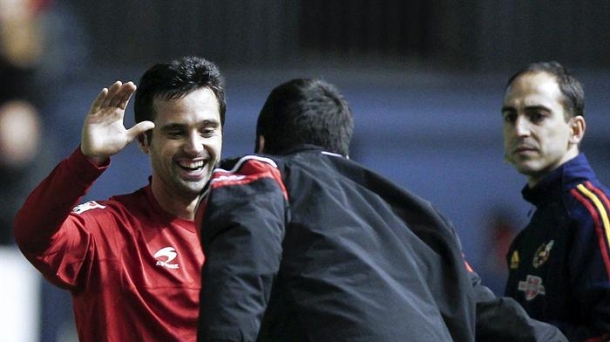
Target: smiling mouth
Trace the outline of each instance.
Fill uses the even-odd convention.
[[[180,168],[186,171],[191,172],[200,171],[204,168],[205,164],[206,163],[202,160],[198,161],[191,161],[185,162],[187,161],[179,162],[177,163]]]

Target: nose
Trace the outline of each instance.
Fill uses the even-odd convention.
[[[204,139],[197,133],[190,133],[186,139],[184,146],[184,150],[190,155],[194,156],[198,155],[202,152],[204,148],[203,141]]]
[[[523,136],[529,136],[530,132],[530,123],[528,119],[522,115],[518,115],[515,122],[515,131],[517,135],[518,136],[522,137]]]

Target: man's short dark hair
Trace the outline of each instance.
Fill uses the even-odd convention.
[[[257,125],[257,138],[262,135],[265,139],[264,152],[270,154],[281,154],[300,145],[315,145],[328,151],[346,156],[349,154],[349,146],[353,133],[354,126],[352,113],[347,102],[336,87],[322,80],[312,79],[294,79],[275,87],[268,97],[259,115]]]
[[[565,118],[567,121],[570,117],[577,116],[584,116],[585,112],[585,102],[583,85],[573,76],[571,74],[567,68],[555,61],[551,61],[549,62],[539,62],[533,63],[520,70],[511,77],[507,83],[506,89],[519,77],[525,74],[545,72],[555,77],[563,97],[563,102],[562,100],[567,117]]]
[[[200,57],[192,56],[186,56],[166,63],[156,64],[145,72],[140,79],[135,96],[134,111],[136,123],[147,120],[154,121],[156,115],[153,104],[155,99],[169,100],[181,98],[196,90],[203,88],[209,88],[214,94],[218,101],[221,125],[224,126],[226,108],[225,89],[225,81],[218,68],[214,63]]]

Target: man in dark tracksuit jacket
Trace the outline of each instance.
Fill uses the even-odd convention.
[[[215,170],[207,203],[201,236],[206,260],[202,278],[205,284],[201,293],[202,323],[211,328],[204,333],[219,337],[234,336],[236,342],[243,333],[246,341],[255,340],[257,335],[263,341],[474,341],[475,295],[453,234],[442,218],[428,203],[400,189],[345,158],[315,149],[301,149],[282,158],[271,159],[249,156],[222,165],[223,169],[233,171]],[[224,335],[225,331],[215,331],[217,322],[225,320],[239,323],[233,335]]]
[[[506,159],[529,180],[522,192],[525,199],[535,205],[536,209],[527,227],[515,238],[507,254],[509,274],[505,294],[516,299],[533,318],[558,326],[571,342],[584,341],[589,342],[610,341],[610,219],[608,213],[610,209],[609,191],[598,181],[585,156],[579,148],[586,132],[584,93],[582,85],[558,62],[540,62],[529,65],[510,78],[504,96],[502,112],[504,120],[503,133]]]
[[[506,289],[506,295],[516,298],[532,317],[557,325],[575,341],[604,341],[610,339],[610,334],[603,335],[610,331],[610,225],[609,218],[610,208],[609,191],[597,179],[584,154],[580,154],[551,173],[533,188],[525,187],[522,192],[525,199],[536,206],[536,211],[527,227],[516,238],[507,254],[510,273]],[[598,339],[589,340],[592,336]]]
[[[566,341],[554,327],[531,320],[515,302],[498,300],[480,283],[476,274],[467,270],[458,241],[450,224],[426,201],[346,158],[353,125],[349,108],[336,89],[325,82],[312,80],[294,80],[274,89],[260,114],[257,129],[259,154],[225,161],[215,171],[200,204],[196,220],[206,260],[203,268],[198,341],[354,341],[360,342],[429,341]]]

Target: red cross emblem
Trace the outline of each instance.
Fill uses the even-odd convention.
[[[538,294],[545,295],[545,288],[542,284],[542,278],[536,276],[528,275],[525,281],[519,281],[518,290],[525,292],[525,299],[529,301],[534,299]]]

